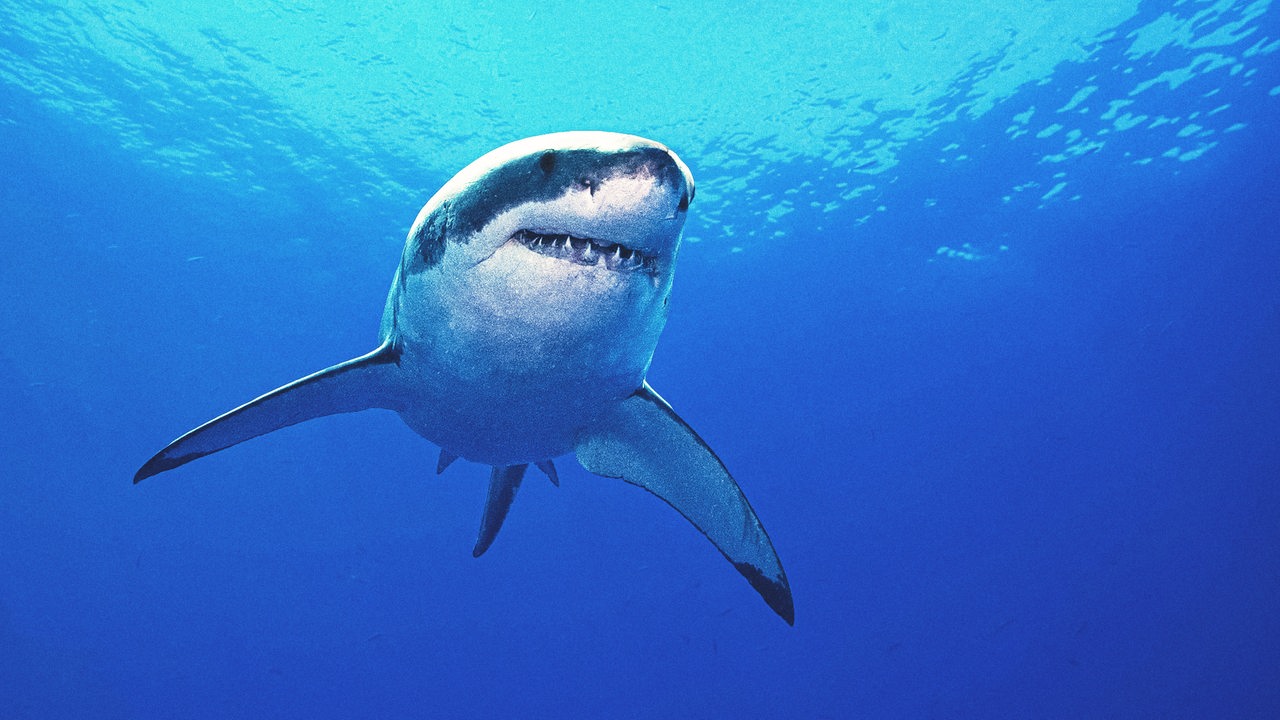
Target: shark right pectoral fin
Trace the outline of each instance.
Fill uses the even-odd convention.
[[[398,367],[399,352],[389,340],[372,352],[302,378],[270,392],[193,429],[168,445],[140,468],[134,478],[134,483],[252,438],[313,418],[377,407],[386,407],[391,396],[386,390],[390,374]]]
[[[580,439],[576,449],[577,458],[586,470],[602,476],[619,478],[648,490],[670,504],[700,530],[748,580],[769,606],[789,624],[794,624],[793,600],[787,579],[771,542],[741,490],[717,456],[646,382],[641,389],[619,404],[598,427],[592,428]]]

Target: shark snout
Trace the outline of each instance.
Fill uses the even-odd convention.
[[[683,211],[687,209],[693,193],[693,179],[688,169],[675,153],[663,146],[649,146],[636,151],[635,156],[624,156],[620,164],[622,173],[627,175],[644,177],[650,179],[659,191],[667,193],[679,198],[678,203],[679,210]]]
[[[654,224],[680,223],[687,211],[693,195],[693,180],[686,167],[674,153],[665,147],[653,144],[616,152],[603,161],[580,169],[572,185],[572,195],[576,196],[575,204],[601,216],[625,213]]]
[[[671,197],[674,212],[685,212],[693,195],[693,179],[687,167],[669,148],[655,142],[636,137],[606,133],[566,133],[592,141],[557,149],[546,149],[535,154],[533,160],[542,181],[551,187],[558,186],[574,193],[582,193],[593,197],[604,191],[606,195],[636,198],[643,191],[657,202]]]

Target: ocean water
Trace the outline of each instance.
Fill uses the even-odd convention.
[[[1280,715],[1280,50],[1280,23],[1270,1],[897,2],[729,4],[436,3],[403,5],[0,0],[0,718],[674,718],[1271,718]],[[493,549],[472,559],[488,468],[462,462],[436,478],[436,449],[383,410],[331,417],[291,427],[133,486],[134,470],[175,435],[279,384],[374,348],[382,303],[408,227],[426,198],[474,157],[518,137],[569,129],[604,129],[650,136],[679,152],[697,180],[665,333],[648,379],[727,462],[771,534],[795,592],[796,626],[784,624],[694,528],[652,495],[560,460],[561,487],[527,481]]]

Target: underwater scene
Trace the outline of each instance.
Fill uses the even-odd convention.
[[[1275,718],[1280,712],[1280,14],[1270,0],[894,0],[794,3],[345,2],[0,1],[0,718]]]

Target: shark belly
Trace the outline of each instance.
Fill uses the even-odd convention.
[[[510,243],[499,248],[486,262],[463,273],[453,258],[446,257],[439,267],[405,278],[401,287],[393,290],[390,302],[395,305],[393,336],[401,351],[402,390],[411,401],[399,413],[409,427],[426,439],[465,459],[492,465],[531,463],[573,452],[583,428],[591,426],[612,405],[633,393],[643,381],[665,319],[666,288],[654,283],[634,283],[601,266],[569,266],[562,260],[542,256]]]

